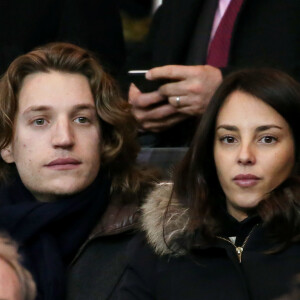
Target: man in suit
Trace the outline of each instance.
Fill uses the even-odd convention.
[[[143,58],[143,62],[131,68],[154,68],[147,73],[146,77],[152,80],[160,78],[170,79],[173,83],[164,85],[152,93],[142,93],[132,85],[129,92],[129,100],[132,105],[132,110],[142,129],[146,131],[159,132],[159,137],[154,144],[174,146],[188,143],[188,135],[193,132],[192,116],[197,119],[204,112],[211,97],[225,75],[237,69],[248,67],[275,67],[288,72],[296,78],[300,80],[300,3],[296,0],[248,0],[240,1],[230,34],[227,63],[221,66],[208,61],[208,56],[210,49],[228,9],[234,0],[165,0],[155,15],[147,45],[147,52]],[[163,105],[158,104],[164,99],[168,99],[167,103]],[[148,61],[148,66],[142,63]]]

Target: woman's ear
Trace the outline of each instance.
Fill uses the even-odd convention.
[[[12,150],[12,147],[10,143],[7,147],[1,150],[1,156],[3,160],[7,163],[12,163],[14,162],[14,158]]]

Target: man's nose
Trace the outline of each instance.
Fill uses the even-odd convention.
[[[70,120],[65,119],[61,119],[56,122],[52,129],[52,143],[53,147],[58,148],[58,147],[65,148],[69,148],[73,146],[74,144],[74,135],[72,126],[69,121]]]
[[[238,158],[237,160],[239,164],[244,165],[251,165],[255,164],[256,160],[255,146],[250,143],[242,143],[240,147],[240,150],[238,154]]]

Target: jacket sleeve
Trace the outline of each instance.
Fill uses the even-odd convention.
[[[155,287],[155,276],[156,262],[157,258],[150,248],[146,243],[145,239],[139,235],[131,242],[128,248],[129,262],[125,272],[123,280],[117,293],[118,295],[117,300],[156,300],[154,293]]]

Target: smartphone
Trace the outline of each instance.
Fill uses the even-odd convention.
[[[145,75],[148,70],[131,70],[127,72],[129,73],[128,74],[131,79],[132,82],[138,87],[141,92],[145,93],[152,92],[158,89],[161,85],[172,82],[171,80],[165,79],[153,80],[149,80],[145,78]]]

